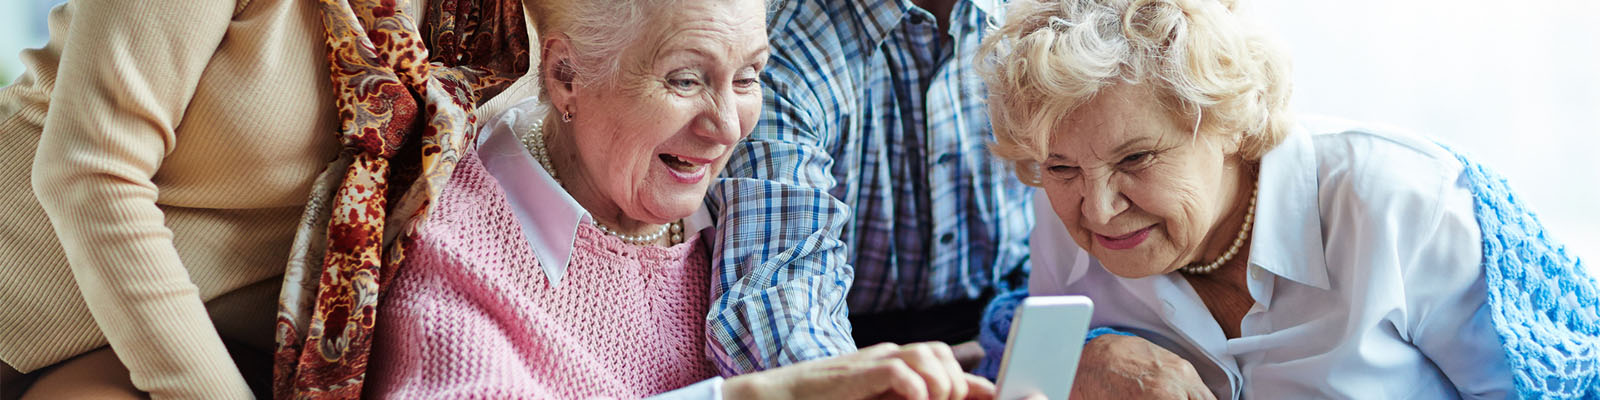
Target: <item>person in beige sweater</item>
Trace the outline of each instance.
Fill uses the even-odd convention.
[[[51,12],[49,44],[21,53],[27,72],[0,93],[0,204],[0,360],[4,360],[4,389],[12,393],[34,379],[28,398],[77,398],[148,394],[157,398],[248,398],[253,395],[240,369],[269,374],[269,365],[236,365],[229,352],[266,355],[272,350],[272,324],[285,260],[313,178],[340,152],[324,34],[316,2],[278,0],[177,2],[120,0],[72,0]]]
[[[51,12],[49,45],[21,54],[27,72],[10,87],[0,88],[0,188],[0,228],[0,400],[18,397],[25,388],[29,398],[143,397],[227,399],[263,394],[269,385],[279,287],[292,242],[314,180],[342,151],[320,3],[267,0],[173,4],[141,0],[75,0]],[[533,79],[525,78],[477,106],[476,112],[491,115],[538,90]],[[427,6],[457,7],[452,3],[400,0],[414,20],[424,20]],[[438,19],[456,21],[458,10],[440,13]]]

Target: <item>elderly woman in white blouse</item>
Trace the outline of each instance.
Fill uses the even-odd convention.
[[[1074,398],[1454,398],[1499,398],[1534,393],[1595,395],[1594,363],[1540,376],[1529,372],[1534,361],[1593,361],[1593,280],[1556,245],[1508,253],[1484,241],[1527,233],[1475,215],[1475,207],[1515,207],[1511,196],[1492,197],[1504,187],[1466,159],[1423,137],[1346,122],[1291,116],[1286,112],[1290,89],[1286,59],[1234,15],[1232,0],[1020,0],[1010,4],[1007,23],[984,43],[979,60],[989,85],[997,154],[1017,163],[1019,176],[1040,188],[1032,253],[1031,295],[1083,294],[1097,303],[1091,326],[1119,330],[1114,335],[1091,335],[1080,364]],[[1487,287],[1540,287],[1553,281],[1574,289],[1560,312],[1536,312]],[[1525,326],[1543,323],[1575,338],[1572,350],[1509,346],[1527,338]],[[1532,245],[1546,237],[1537,231],[1513,241]],[[1569,320],[1541,321],[1540,313],[1577,315]],[[1518,275],[1537,262],[1550,274]]]

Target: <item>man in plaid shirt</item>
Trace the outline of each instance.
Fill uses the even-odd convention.
[[[762,117],[748,140],[739,144],[707,199],[717,223],[712,309],[708,318],[709,350],[724,374],[737,374],[846,353],[874,343],[939,340],[958,345],[975,339],[985,301],[998,293],[1025,285],[1028,268],[1028,237],[1032,224],[1031,193],[985,145],[992,140],[984,99],[986,92],[971,60],[987,28],[1002,10],[997,0],[773,0],[775,9],[770,16],[771,60],[761,76],[765,91]],[[974,362],[970,344],[958,346],[957,357]]]

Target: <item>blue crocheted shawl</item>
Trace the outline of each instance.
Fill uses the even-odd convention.
[[[1518,392],[1525,398],[1600,399],[1600,295],[1595,278],[1586,270],[1581,260],[1550,237],[1534,214],[1519,202],[1504,178],[1455,151],[1457,159],[1465,166],[1464,176],[1476,199],[1475,212],[1483,240],[1483,262],[1492,318],[1513,371]]]
[[[1517,392],[1524,398],[1600,399],[1600,292],[1595,277],[1588,272],[1580,259],[1550,237],[1538,219],[1518,201],[1504,178],[1452,150],[1465,169],[1464,176],[1475,197],[1475,212],[1483,240],[1483,264],[1493,322],[1513,371]],[[998,295],[986,310],[979,340],[988,354],[976,373],[994,379],[1014,309],[1027,294],[1025,287]],[[1101,327],[1090,334],[1090,338],[1106,333],[1127,334]]]

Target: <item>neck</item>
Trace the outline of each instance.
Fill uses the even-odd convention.
[[[928,11],[933,14],[941,31],[947,30],[949,17],[957,0],[912,0],[911,2],[918,7]]]
[[[1244,228],[1256,187],[1258,164],[1251,162],[1241,162],[1232,167],[1234,178],[1231,200],[1226,201],[1231,205],[1226,215],[1216,223],[1202,248],[1204,249],[1197,262],[1208,263],[1224,255]],[[1239,251],[1229,263],[1244,263],[1248,258],[1247,249],[1255,236],[1251,235],[1246,237]]]
[[[659,230],[663,224],[654,224],[638,220],[629,216],[612,200],[594,185],[595,180],[582,162],[568,123],[561,122],[559,117],[553,115],[547,118],[545,128],[546,148],[556,176],[564,188],[591,216],[597,222],[619,233],[633,235],[653,233]]]

